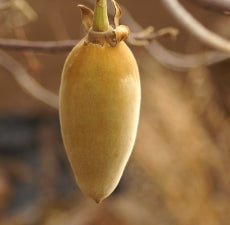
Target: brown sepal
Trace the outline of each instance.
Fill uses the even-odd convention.
[[[122,13],[121,9],[119,5],[115,0],[111,0],[114,5],[115,9],[114,22],[115,27],[119,26],[119,23]]]
[[[128,27],[124,25],[120,25],[118,26],[117,26],[115,30],[114,29],[116,35],[116,39],[118,43],[121,41],[126,40],[128,37],[130,33],[130,31],[129,27]]]
[[[82,16],[82,22],[87,32],[88,31],[90,31],[88,30],[92,27],[93,23],[93,20],[94,12],[89,8],[83,5],[79,4],[78,6],[81,10]]]

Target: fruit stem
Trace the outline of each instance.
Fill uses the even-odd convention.
[[[93,25],[93,31],[102,32],[106,31],[108,29],[109,25],[107,10],[107,0],[96,0],[96,4],[94,12]]]

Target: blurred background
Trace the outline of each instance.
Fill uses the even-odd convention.
[[[206,66],[201,64],[206,60],[200,54],[196,66],[186,66],[186,62],[180,61],[180,65],[162,65],[156,56],[162,54],[155,49],[154,56],[147,48],[130,46],[137,60],[139,66],[142,86],[142,102],[139,128],[135,147],[119,186],[111,196],[98,205],[83,195],[78,188],[66,157],[60,133],[58,110],[36,99],[20,87],[20,82],[27,82],[26,78],[16,69],[10,72],[8,68],[16,64],[6,63],[12,57],[37,81],[44,87],[58,95],[63,64],[68,52],[62,52],[54,54],[17,51],[12,50],[0,51],[0,213],[0,225],[150,225],[230,225],[230,76],[230,68],[229,59]],[[0,5],[0,32],[1,38],[27,39],[40,41],[78,39],[84,37],[84,30],[81,24],[81,16],[77,4],[82,3],[93,8],[92,1],[55,0],[49,1],[15,0],[18,5],[6,6],[10,0],[1,0]],[[180,32],[176,40],[165,37],[153,43],[187,56],[196,57],[196,53],[211,51],[180,26],[159,0],[147,0],[137,1],[121,0],[119,1],[133,17],[139,26],[124,15],[122,23],[130,26],[132,31],[139,31],[141,27],[154,26],[156,30],[168,26],[177,27]],[[229,17],[197,6],[187,1],[181,1],[184,5],[198,20],[217,33],[230,38]],[[35,90],[33,83],[28,82],[29,86]]]

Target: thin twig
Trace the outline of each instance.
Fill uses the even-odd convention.
[[[0,51],[0,65],[11,73],[14,77],[17,83],[29,94],[40,101],[48,105],[53,108],[58,109],[58,96],[45,88],[39,84],[36,80],[32,78],[20,64],[8,54],[1,50]]]
[[[200,5],[213,10],[226,13],[226,12],[230,12],[230,1],[228,0],[189,0],[194,3],[198,3]]]
[[[167,49],[158,43],[154,42],[147,46],[146,45],[146,49],[151,56],[155,58],[158,62],[170,69],[178,71],[186,71],[189,69],[196,68],[200,66],[209,66],[226,60],[229,59],[229,55],[222,52],[214,51],[210,51],[201,53],[191,54],[184,54],[175,52],[168,49]]]
[[[144,29],[139,32],[133,33],[131,33],[127,41],[130,44],[136,46],[146,46],[150,44],[151,42],[163,37],[168,37],[175,38],[178,34],[179,33],[178,29],[170,27],[163,28],[157,31],[154,31],[154,28],[151,26]]]
[[[226,39],[225,39],[218,35],[210,31],[206,28],[193,17],[179,2],[178,0],[163,0],[164,3],[166,7],[174,16],[177,20],[181,24],[192,34],[198,38],[200,40],[210,46],[218,50],[228,53],[230,53],[230,41]]]
[[[176,38],[176,36],[177,36],[179,32],[178,29],[171,27],[165,27],[167,28],[163,28],[157,31],[152,33],[145,37],[144,38],[151,42],[152,41],[159,38],[163,37],[167,37]],[[140,37],[140,38],[137,37],[137,39],[142,39],[144,39]]]
[[[35,52],[41,52],[56,53],[65,51],[69,51],[77,44],[79,40],[75,40],[55,41],[30,41],[26,40],[6,39],[0,39],[0,48],[8,50],[12,50],[29,51],[31,50]],[[131,33],[129,40],[131,45],[132,43],[134,46],[136,42],[141,41],[145,41],[145,45],[151,41],[152,41],[163,36],[170,36],[175,37],[178,33],[177,29],[173,28],[169,27],[171,28],[164,28],[160,30],[155,32],[153,31],[149,32],[144,36],[139,37],[141,36],[139,34],[145,32]],[[144,45],[140,45],[138,46],[142,46]],[[146,30],[145,28],[144,31]]]
[[[15,50],[26,51],[31,50],[35,52],[45,52],[54,53],[66,51],[70,51],[78,42],[78,40],[74,40],[54,41],[32,41],[24,40],[6,39],[0,39],[0,47],[1,49],[10,50]]]

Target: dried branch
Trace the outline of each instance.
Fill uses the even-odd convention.
[[[180,71],[185,71],[192,68],[196,68],[200,66],[208,66],[227,60],[230,56],[227,54],[221,52],[213,51],[206,52],[202,53],[192,54],[184,54],[175,52],[168,49],[167,49],[155,41],[154,43],[152,43],[148,46],[146,46],[146,49],[151,56],[155,58],[158,62],[167,67],[173,70]]]
[[[0,65],[11,73],[14,77],[17,83],[29,94],[40,101],[56,109],[58,109],[58,96],[40,85],[36,80],[32,78],[20,64],[14,59],[9,55],[3,51],[0,50]]]
[[[226,13],[226,12],[230,12],[230,1],[228,0],[189,0],[194,3],[198,3],[200,5],[213,10]]]
[[[23,40],[5,39],[0,39],[0,48],[2,49],[11,50],[15,50],[26,51],[31,50],[35,52],[44,52],[55,53],[65,51],[70,51],[78,42],[78,40],[74,40],[54,41],[33,41]]]
[[[144,29],[139,32],[133,33],[131,33],[127,41],[130,44],[136,46],[146,46],[150,44],[153,41],[157,39],[165,36],[174,38],[178,35],[179,31],[177,29],[170,27],[163,28],[157,31],[154,31],[154,28],[151,26]]]
[[[77,44],[79,40],[75,40],[55,41],[30,41],[26,40],[4,39],[0,39],[0,48],[8,50],[32,51],[37,52],[41,52],[56,53],[65,51],[69,51]],[[178,34],[178,30],[174,28],[164,28],[160,30],[155,32],[151,26],[151,30],[149,29],[150,27],[148,27],[148,28],[136,33],[131,33],[130,37],[128,41],[130,44],[139,46],[143,46],[156,39],[165,36],[170,36],[174,37]],[[140,43],[144,43],[145,44],[140,44]]]
[[[200,40],[210,46],[218,50],[228,53],[230,53],[230,41],[225,39],[214,33],[210,31],[197,21],[177,0],[163,0],[163,1],[165,5],[171,13],[172,13],[179,23],[183,25],[189,32],[195,36]]]

